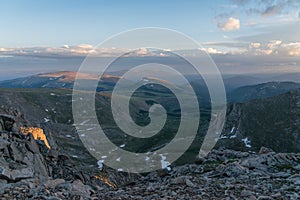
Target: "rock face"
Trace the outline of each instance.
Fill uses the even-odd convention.
[[[48,173],[44,158],[40,153],[39,148],[32,135],[25,136],[20,133],[11,131],[15,122],[13,117],[9,117],[6,115],[0,115],[0,121],[2,121],[5,126],[2,126],[2,130],[0,134],[0,148],[1,152],[0,165],[1,168],[0,173],[2,178],[9,182],[15,182],[20,180],[29,178],[38,177],[41,179],[48,179]]]
[[[48,143],[41,140],[47,138],[41,130],[43,129],[33,128],[26,129],[27,133],[22,134],[16,124],[18,117],[0,113],[0,194],[1,199],[21,199],[30,198],[42,199],[51,193],[59,199],[68,199],[74,196],[83,196],[81,197],[89,196],[93,193],[90,185],[101,185],[101,182],[97,184],[97,179],[91,180],[92,176],[78,169],[69,157],[53,149],[48,148]],[[59,194],[59,191],[65,192],[69,191],[65,194]]]
[[[12,131],[13,127],[14,129],[15,118],[13,116],[6,114],[0,114],[0,129],[1,131],[4,130]]]
[[[32,134],[35,140],[40,140],[44,142],[47,147],[47,148],[51,149],[51,148],[48,142],[46,135],[44,133],[43,129],[36,127],[21,127],[20,131],[21,131],[22,134],[27,135],[30,133]]]

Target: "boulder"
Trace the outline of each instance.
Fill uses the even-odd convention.
[[[225,164],[227,165],[222,164],[217,167],[216,170],[218,172],[230,177],[235,177],[246,174],[249,172],[249,169],[242,166],[237,162],[232,162],[234,163]]]

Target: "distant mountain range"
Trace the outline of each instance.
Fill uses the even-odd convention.
[[[0,81],[0,87],[3,88],[65,88],[72,89],[76,78],[87,82],[96,80],[99,78],[95,75],[93,75],[84,73],[80,73],[69,71],[60,71],[62,72],[57,72],[41,74],[20,78],[10,80]],[[104,90],[109,89],[115,85],[115,83],[120,79],[118,78],[120,77],[107,74],[103,75],[100,82],[102,87],[101,89],[99,86],[98,90]]]
[[[237,76],[224,77],[224,83],[227,94],[227,100],[230,102],[246,102],[250,100],[270,97],[278,95],[300,88],[300,83],[290,82],[285,81],[281,82],[273,81],[263,83],[262,79],[250,76],[245,76],[241,75]],[[80,73],[69,71],[63,71],[57,72],[36,75],[4,81],[0,81],[0,88],[63,88],[72,89],[76,78],[82,80],[80,81],[88,84],[88,82],[98,80],[98,76],[89,74]],[[203,79],[192,76],[187,76],[196,94],[207,104],[210,100],[209,94],[207,88]],[[103,91],[112,91],[116,83],[117,83],[121,76],[116,75],[104,74],[100,80],[97,89],[98,92]],[[144,89],[162,92],[170,92],[157,85],[148,86],[147,82],[154,79],[150,77],[144,77],[140,79],[145,85]],[[285,80],[286,76],[290,77],[290,75],[282,76],[275,76],[279,79]],[[166,81],[155,78],[155,82],[164,82]],[[185,89],[184,84],[181,89]]]
[[[268,82],[266,83],[262,83],[257,85],[253,85],[240,87],[227,94],[229,103],[230,102],[246,102],[255,99],[261,99],[279,95],[287,92],[295,90],[300,88],[300,83],[288,82]]]

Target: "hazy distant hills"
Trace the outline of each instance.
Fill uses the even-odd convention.
[[[65,88],[72,89],[76,78],[82,81],[82,80],[86,82],[98,80],[98,76],[94,75],[69,71],[60,71],[62,72],[57,72],[42,74],[35,75],[27,77],[19,78],[10,80],[0,81],[0,87],[5,88]],[[105,74],[102,78],[100,82],[102,87],[99,86],[98,91],[107,90],[111,89],[119,79],[119,77]]]
[[[285,93],[291,91],[295,90],[299,88],[300,88],[300,83],[288,82],[269,82],[265,83],[262,83],[262,84],[246,86],[240,87],[227,94],[228,100],[230,102],[244,102],[249,101],[255,99],[261,99],[270,97]]]
[[[252,76],[240,75],[233,76],[224,76],[223,78],[229,102],[245,102],[254,99],[265,98],[274,96],[300,88],[300,83],[289,82],[285,81],[281,82],[277,81],[264,82],[262,78]],[[80,79],[80,82],[88,85],[89,81],[95,81],[99,78],[95,75],[80,73],[69,71],[62,71],[60,72],[56,72],[36,75],[4,81],[0,81],[0,87],[3,88],[63,88],[72,89],[76,78]],[[209,94],[207,88],[203,79],[192,75],[186,77],[190,82],[196,94],[205,102],[209,102]],[[121,76],[105,74],[100,80],[97,89],[98,92],[103,91],[112,91]],[[167,92],[164,88],[147,84],[151,78],[149,77],[145,77],[140,80],[144,82],[145,87],[144,89],[162,92]],[[298,75],[289,74],[279,76],[281,75],[274,76],[274,79],[283,80],[290,78],[297,78]],[[164,82],[163,80],[155,79],[155,83]],[[187,87],[183,85],[181,89]],[[272,80],[270,77],[268,79]]]

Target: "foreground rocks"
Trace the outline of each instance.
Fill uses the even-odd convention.
[[[219,151],[213,150],[206,158],[198,159],[198,164],[191,164],[174,168],[168,175],[160,178],[159,173],[154,172],[137,180],[133,186],[128,186],[121,188],[117,191],[109,191],[99,195],[100,199],[254,199],[266,200],[269,199],[300,199],[300,171],[299,167],[300,161],[300,154],[288,153],[290,154],[277,153],[270,151],[261,154],[224,150]]]
[[[155,172],[142,176],[116,172],[109,169],[96,177],[93,173],[79,169],[68,157],[58,150],[47,148],[44,142],[36,140],[32,134],[24,135],[19,132],[16,124],[17,116],[6,114],[0,115],[0,199],[150,199],[257,199],[300,199],[300,153],[276,153],[267,148],[263,148],[257,153],[226,150],[214,150],[204,158],[197,158],[195,164],[189,164],[172,168],[170,172],[163,170]]]

